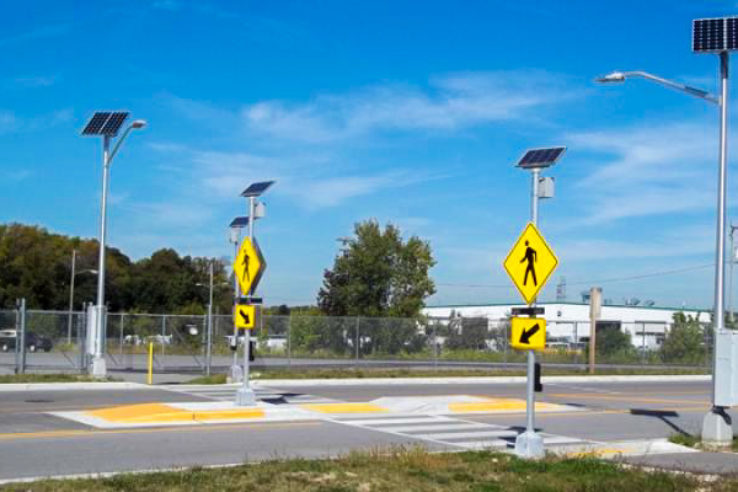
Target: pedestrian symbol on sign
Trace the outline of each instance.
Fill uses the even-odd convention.
[[[520,264],[526,261],[528,262],[525,273],[523,285],[527,285],[528,275],[532,275],[533,285],[537,287],[537,282],[534,263],[537,261],[537,254],[535,250],[529,246],[529,242],[527,239],[525,242],[526,249],[524,257],[520,260]]]

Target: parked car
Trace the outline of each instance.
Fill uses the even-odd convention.
[[[30,332],[25,334],[25,344],[27,352],[35,352],[38,350],[42,350],[45,352],[49,352],[53,346],[52,340],[46,337]],[[0,351],[4,352],[15,351],[17,338],[18,335],[16,330],[0,330]]]

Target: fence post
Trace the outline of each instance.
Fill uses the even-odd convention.
[[[355,330],[355,364],[358,369],[360,354],[360,317],[358,316],[356,317]]]
[[[433,342],[432,346],[434,358],[434,370],[438,370],[438,362],[439,350],[437,334],[437,322],[433,321]]]
[[[212,331],[213,327],[212,318],[212,306],[210,303],[208,307],[208,312],[204,321],[205,321],[207,333],[206,338],[206,346],[205,344],[206,355],[205,370],[206,376],[211,376],[212,354]]]
[[[162,330],[161,348],[161,352],[162,360],[160,365],[164,370],[165,364],[165,353],[166,335],[167,315],[162,315],[162,326],[161,330]]]
[[[77,333],[77,343],[80,354],[80,373],[85,375],[86,369],[86,321],[87,303],[83,301],[82,308],[82,313],[78,316]]]
[[[26,364],[26,299],[24,298],[20,300],[20,333],[16,333],[16,346],[19,351],[20,356],[19,365],[16,372],[20,374],[25,374]]]
[[[125,313],[120,313],[120,326],[119,331],[120,329],[119,340],[119,354],[121,355],[123,354],[124,336],[124,319]]]
[[[505,343],[504,341],[503,361],[504,367],[507,367],[508,358],[509,344],[509,338],[510,320],[506,319],[504,324],[505,328],[504,327],[505,334],[504,332],[504,337]]]
[[[292,316],[290,313],[287,317],[288,321],[287,330],[287,362],[288,368],[291,368],[291,328],[292,324],[291,322]]]

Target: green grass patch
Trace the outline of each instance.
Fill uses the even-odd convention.
[[[108,478],[90,479],[47,480],[26,484],[0,486],[0,490],[67,491],[240,491],[244,490],[276,492],[297,491],[526,491],[667,491],[726,490],[738,485],[736,479],[726,478],[711,482],[702,482],[695,478],[677,474],[620,467],[615,463],[589,458],[549,458],[539,461],[524,461],[509,455],[484,451],[474,452],[432,454],[418,448],[387,451],[356,452],[335,460],[276,460],[221,469],[196,469],[145,474],[123,474]]]
[[[672,443],[689,447],[698,447],[701,441],[701,437],[689,434],[677,433],[672,435],[667,439]]]
[[[97,379],[89,376],[76,374],[52,373],[46,374],[28,374],[6,375],[0,375],[0,384],[23,383],[49,383],[72,382],[101,382],[118,381],[117,378],[108,377],[104,379]]]

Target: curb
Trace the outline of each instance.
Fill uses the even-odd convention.
[[[0,384],[0,393],[5,392],[32,391],[55,391],[78,390],[116,390],[139,389],[156,389],[156,386],[145,385],[140,383],[126,382],[69,382],[67,383],[16,383]]]

